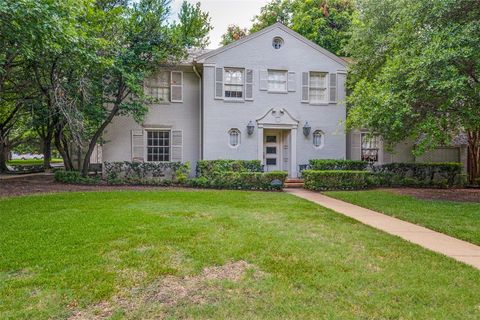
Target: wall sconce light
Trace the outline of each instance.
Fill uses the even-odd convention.
[[[303,127],[303,134],[307,137],[308,137],[311,131],[311,126],[307,123],[309,122],[305,122],[304,126]]]
[[[252,135],[254,131],[255,126],[254,125],[252,121],[249,121],[248,125],[247,126],[247,131],[248,135]]]

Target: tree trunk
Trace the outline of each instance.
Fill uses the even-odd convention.
[[[467,130],[468,140],[468,179],[470,184],[475,184],[480,177],[480,129],[475,131]]]
[[[88,149],[84,157],[81,173],[85,178],[88,174],[90,163],[90,158],[96,145],[98,140],[102,134],[107,125],[110,124],[113,119],[118,112],[120,104],[121,100],[120,101],[120,102],[116,103],[110,112],[107,118],[102,124],[97,131],[96,131],[89,144]],[[118,98],[117,101],[119,100]]]
[[[45,137],[43,141],[43,153],[44,157],[43,162],[43,167],[46,171],[50,169],[51,153],[51,147],[53,135],[53,130],[48,129],[47,135]]]
[[[4,173],[9,171],[7,167],[6,163],[8,159],[7,154],[8,156],[9,151],[7,147],[4,143],[0,143],[0,173]]]
[[[68,149],[68,145],[64,144],[65,140],[63,134],[63,128],[59,127],[55,130],[55,132],[54,143],[62,158],[64,163],[65,170],[69,170],[67,171],[73,170],[73,165]]]

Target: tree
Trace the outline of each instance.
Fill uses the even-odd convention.
[[[222,34],[220,45],[224,46],[241,39],[248,35],[248,31],[246,28],[242,28],[237,25],[233,24],[228,26],[226,33]]]
[[[366,128],[381,135],[387,143],[391,145],[407,138],[417,141],[415,152],[420,153],[440,145],[449,145],[456,136],[465,134],[468,140],[469,180],[472,184],[480,175],[480,23],[480,7],[477,0],[449,0],[433,2],[424,0],[390,0],[386,1],[362,0],[359,4],[360,11],[355,20],[350,43],[348,49],[355,62],[352,67],[349,86],[351,91],[347,124],[349,128]]]
[[[261,8],[260,14],[255,16],[253,19],[253,25],[249,32],[256,32],[278,22],[290,27],[293,13],[292,0],[273,0]]]
[[[92,95],[89,101],[82,106],[82,111],[88,125],[88,146],[83,158],[81,171],[83,175],[87,175],[89,168],[91,154],[106,128],[117,115],[129,115],[139,122],[147,111],[143,89],[143,81],[161,65],[173,63],[186,56],[186,48],[194,46],[204,46],[208,43],[207,34],[211,29],[208,15],[201,11],[199,5],[191,5],[184,1],[179,16],[179,23],[168,23],[169,12],[169,0],[142,0],[129,3],[123,2],[119,3],[115,0],[102,2],[99,8],[105,16],[101,20],[107,27],[101,29],[102,37],[109,40],[109,49],[101,52],[101,60],[110,62],[98,66],[90,76]],[[103,34],[105,29],[109,30],[109,34]]]
[[[6,171],[6,156],[12,148],[26,138],[23,132],[29,128],[18,129],[19,124],[26,124],[26,105],[31,103],[38,96],[32,86],[32,71],[29,67],[29,59],[35,56],[35,52],[40,46],[49,48],[55,38],[62,34],[58,28],[60,22],[53,13],[58,9],[54,4],[43,1],[29,0],[5,0],[0,3],[0,171]]]
[[[353,0],[274,0],[261,9],[261,13],[254,17],[254,23],[250,31],[255,32],[277,22],[281,22],[300,34],[324,48],[338,55],[346,55],[344,48],[350,37],[350,28],[353,15],[356,9]]]

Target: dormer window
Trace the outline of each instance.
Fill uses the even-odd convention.
[[[284,42],[282,38],[280,37],[275,37],[272,42],[272,45],[274,49],[280,49],[283,45]]]

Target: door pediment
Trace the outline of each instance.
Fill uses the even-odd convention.
[[[256,120],[257,124],[261,127],[270,126],[276,126],[288,128],[297,128],[299,121],[292,116],[288,112],[285,108],[272,108],[260,118]]]

